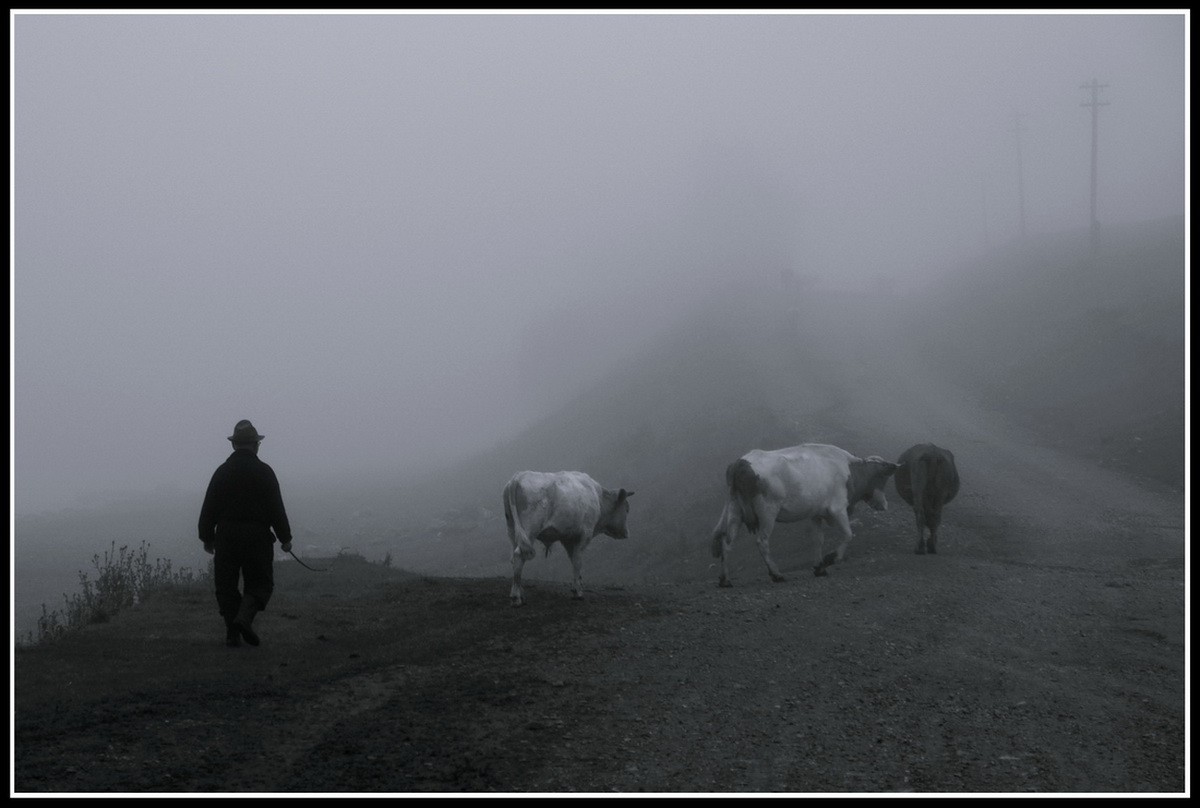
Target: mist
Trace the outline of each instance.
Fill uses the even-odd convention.
[[[514,438],[582,397],[736,280],[769,291],[783,275],[826,293],[913,295],[960,276],[985,254],[1015,240],[1088,228],[1092,120],[1083,83],[1100,81],[1098,219],[1106,228],[1184,215],[1186,18],[1183,14],[383,14],[18,14],[13,25],[12,503],[15,517],[109,504],[138,496],[199,500],[236,421],[248,417],[266,437],[261,452],[285,488],[380,486],[433,474]]]

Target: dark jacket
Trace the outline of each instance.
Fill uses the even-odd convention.
[[[223,523],[256,523],[273,530],[275,536],[283,543],[291,542],[292,535],[282,499],[279,484],[273,469],[265,463],[250,449],[236,449],[224,463],[216,469],[209,484],[202,507],[198,525],[200,540],[206,543],[213,541],[217,527]]]

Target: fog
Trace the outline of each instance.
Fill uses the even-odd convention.
[[[603,379],[730,279],[793,276],[812,286],[860,294],[917,292],[1015,239],[1088,226],[1092,117],[1083,83],[1100,81],[1098,218],[1106,227],[1184,214],[1186,29],[1184,14],[813,15],[809,14],[217,14],[19,14],[13,15],[12,484],[15,515],[84,507],[154,490],[200,497],[237,421],[247,417],[266,436],[261,453],[284,484],[377,482],[440,468],[512,437]]]

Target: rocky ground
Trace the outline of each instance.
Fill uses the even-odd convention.
[[[894,458],[911,443],[932,440],[955,451],[963,490],[946,511],[939,554],[916,556],[913,517],[888,485],[891,511],[856,511],[850,555],[819,580],[811,575],[811,538],[795,525],[777,528],[771,547],[788,580],[772,584],[752,542],[741,536],[730,561],[734,588],[720,589],[705,555],[708,533],[672,526],[646,490],[631,511],[628,541],[593,543],[584,562],[586,598],[571,600],[569,565],[562,551],[526,566],[528,606],[511,609],[504,576],[440,577],[410,574],[351,556],[308,560],[323,573],[280,561],[276,596],[258,622],[262,646],[227,649],[211,592],[176,590],[59,642],[19,651],[15,659],[14,792],[404,793],[408,792],[663,793],[1183,793],[1189,788],[1185,755],[1186,571],[1185,498],[1180,487],[1128,474],[1134,467],[1032,437],[884,344],[870,343],[821,382],[819,369],[782,352],[769,399],[779,412],[798,412],[816,388],[852,434],[797,427],[804,435]],[[679,561],[651,577],[615,573],[604,556],[636,559],[639,546],[680,549]],[[447,537],[440,558],[477,559],[482,538]],[[1157,461],[1168,479],[1180,467],[1178,446],[1166,446]],[[486,538],[502,561],[508,544],[499,523]],[[419,560],[412,546],[394,549],[396,567]],[[722,503],[713,501],[701,521],[714,522]]]
[[[15,792],[659,792],[1048,792],[1181,793],[1185,790],[1183,509],[1181,498],[1100,470],[1083,477],[1074,460],[1014,453],[969,461],[973,479],[947,516],[941,553],[913,555],[911,519],[894,495],[888,514],[858,514],[850,557],[823,579],[812,578],[799,530],[779,528],[774,544],[788,581],[772,585],[751,542],[735,546],[734,588],[719,589],[712,578],[668,584],[593,582],[582,602],[570,599],[564,556],[528,584],[528,606],[510,608],[505,579],[423,578],[349,556],[310,563],[331,568],[319,574],[281,562],[276,599],[259,619],[262,646],[226,649],[210,592],[174,591],[68,639],[16,655]]]

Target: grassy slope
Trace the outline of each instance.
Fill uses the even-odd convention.
[[[572,403],[525,433],[432,480],[335,491],[295,491],[288,499],[299,545],[349,546],[373,559],[390,550],[398,566],[449,575],[506,575],[508,551],[499,493],[512,472],[523,469],[584,469],[606,485],[635,490],[631,523],[635,538],[623,543],[600,537],[606,548],[589,555],[584,571],[596,577],[631,568],[651,577],[686,578],[708,575],[707,537],[722,505],[725,465],[752,447],[771,448],[803,441],[834,442],[860,454],[874,453],[838,415],[839,342],[851,333],[862,339],[903,339],[924,346],[924,354],[981,400],[1051,443],[1181,490],[1183,483],[1183,222],[1152,222],[1113,231],[1102,253],[1092,257],[1082,233],[1055,235],[996,252],[949,283],[909,299],[873,299],[805,290],[804,313],[830,341],[788,342],[788,299],[749,288],[724,291],[719,307],[695,312]],[[18,520],[18,574],[52,564],[82,569],[113,541],[134,546],[149,540],[153,553],[191,545],[196,503],[67,514]],[[530,567],[529,574],[562,577],[568,565],[560,550],[555,558]],[[24,550],[54,542],[56,558],[38,561]]]
[[[930,350],[943,355],[947,368],[970,387],[981,390],[984,402],[1036,433],[1045,443],[1066,448],[1096,461],[1182,490],[1184,481],[1185,292],[1184,229],[1182,219],[1149,222],[1112,230],[1098,254],[1090,253],[1083,233],[1059,234],[996,253],[976,266],[955,286],[939,291],[933,300],[941,313],[934,322],[956,338],[940,341],[934,328],[926,332]]]

